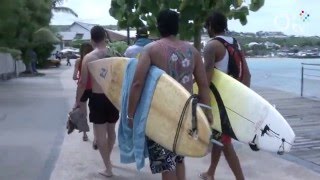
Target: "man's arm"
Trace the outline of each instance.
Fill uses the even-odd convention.
[[[75,80],[79,79],[78,75],[80,63],[80,59],[77,59],[75,62],[73,76],[73,80]]]
[[[212,80],[214,67],[214,66],[216,58],[215,49],[213,41],[211,41],[207,43],[207,44],[204,48],[204,53],[203,51],[204,58],[204,60],[205,68],[208,82],[209,86]]]
[[[248,65],[245,58],[243,60],[243,78],[242,83],[248,87],[250,87],[251,81],[251,73],[250,73]]]
[[[204,104],[210,106],[210,100],[211,102],[210,95],[210,91],[206,76],[205,69],[200,53],[196,50],[195,51],[195,62],[194,77],[196,82],[198,86],[198,88],[199,102]],[[212,111],[208,109],[204,109],[204,111],[207,117],[210,124],[213,122]]]
[[[143,49],[139,58],[135,73],[131,87],[129,95],[128,110],[128,114],[130,126],[133,127],[133,120],[137,106],[138,103],[140,99],[141,95],[145,82],[147,74],[151,65],[151,59],[149,54],[150,48],[151,46],[146,45]]]

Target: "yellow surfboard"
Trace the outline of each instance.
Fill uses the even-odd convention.
[[[190,93],[182,86],[167,74],[162,74],[158,81],[153,96],[146,126],[146,135],[150,138],[164,147],[172,151],[175,137],[177,132],[178,123],[185,104],[190,95]],[[113,57],[94,61],[96,62],[89,63],[89,70],[95,80],[102,88],[105,94],[116,107],[121,111],[121,96],[122,84],[124,75],[129,58]],[[191,103],[186,110],[185,115],[178,138],[176,150],[176,154],[193,157],[201,157],[206,155],[209,143],[211,133],[210,126],[201,108],[197,106],[197,116],[198,138],[196,138],[189,133],[192,126]]]

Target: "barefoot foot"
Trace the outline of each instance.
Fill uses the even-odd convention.
[[[206,180],[214,180],[213,176],[208,175],[205,171],[204,173],[200,173],[199,176],[201,179]]]

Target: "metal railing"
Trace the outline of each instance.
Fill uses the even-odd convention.
[[[305,76],[314,77],[318,77],[320,78],[320,73],[319,74],[319,75],[313,74],[309,74],[309,72],[320,72],[320,65],[320,64],[310,63],[301,63],[301,90],[300,94],[302,98],[303,97],[304,85],[304,80],[305,82],[304,78]]]

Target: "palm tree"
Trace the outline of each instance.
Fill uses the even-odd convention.
[[[59,6],[58,5],[62,4],[63,0],[52,0],[52,10],[56,12],[60,12],[67,13],[71,14],[77,17],[78,17],[77,13],[75,13],[72,9],[67,7]]]

